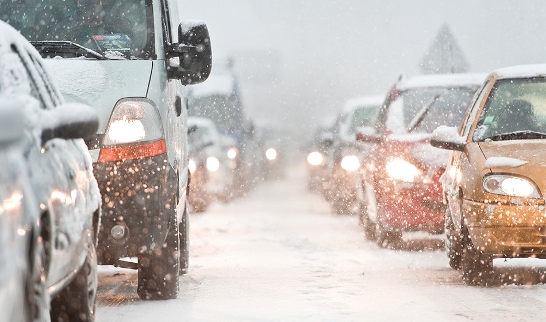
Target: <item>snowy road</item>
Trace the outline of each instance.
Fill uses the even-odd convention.
[[[318,196],[306,191],[304,167],[292,169],[286,180],[269,182],[259,186],[246,197],[227,204],[215,204],[205,213],[191,216],[191,253],[190,274],[180,277],[181,291],[178,299],[160,302],[143,302],[136,296],[136,271],[100,267],[97,321],[268,321],[286,320],[373,321],[546,321],[546,289],[545,280],[546,264],[540,260],[515,260],[505,263],[495,260],[498,283],[491,287],[472,287],[464,285],[459,274],[448,267],[442,239],[421,235],[405,236],[405,243],[398,249],[382,249],[365,239],[355,216],[330,215],[329,205]]]

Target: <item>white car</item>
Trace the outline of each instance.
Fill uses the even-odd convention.
[[[0,133],[0,277],[0,321],[48,320],[59,321],[94,320],[97,280],[96,238],[100,220],[100,195],[97,182],[93,175],[91,158],[82,138],[93,135],[98,127],[98,117],[91,107],[75,103],[66,104],[43,66],[40,55],[31,44],[14,29],[0,20]]]

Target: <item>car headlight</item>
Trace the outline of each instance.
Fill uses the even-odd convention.
[[[346,170],[349,171],[353,171],[357,170],[360,166],[360,163],[357,157],[353,155],[344,156],[341,162],[341,167]]]
[[[272,160],[276,159],[277,155],[277,153],[275,149],[271,148],[270,148],[266,150],[266,157],[268,160]]]
[[[214,157],[208,157],[206,161],[206,166],[209,171],[213,172],[218,170],[220,164],[218,159]]]
[[[386,168],[387,173],[391,178],[402,181],[407,182],[415,182],[417,177],[421,175],[421,171],[417,167],[410,163],[400,158],[396,158],[391,160],[387,163]]]
[[[324,159],[321,153],[317,152],[312,152],[308,155],[307,160],[311,165],[318,165],[322,164]]]
[[[227,153],[228,158],[230,159],[234,159],[236,158],[238,154],[238,150],[235,148],[230,148]]]
[[[531,180],[525,178],[508,175],[493,174],[485,177],[482,182],[482,185],[485,191],[495,194],[519,197],[536,198],[540,198],[541,195],[536,186]]]
[[[197,167],[195,161],[192,159],[190,159],[188,165],[188,166],[190,173],[194,173]]]

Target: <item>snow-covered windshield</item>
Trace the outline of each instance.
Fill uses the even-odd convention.
[[[461,123],[466,111],[477,88],[477,87],[455,87],[451,88],[441,87],[429,87],[409,89],[400,93],[399,97],[391,104],[387,123],[394,134],[405,134],[407,128],[424,106],[432,104],[419,124],[412,132],[421,133],[430,133],[440,125],[457,126]]]
[[[377,117],[379,110],[379,106],[366,106],[368,107],[363,107],[355,109],[352,120],[349,130],[349,134],[353,134],[356,133],[356,129],[359,127],[369,126],[373,126]]]
[[[511,139],[542,138],[546,135],[535,135],[538,133],[546,133],[546,79],[542,77],[538,78],[510,79],[499,80],[495,85],[479,118],[478,124],[473,136],[474,141],[482,141],[487,138],[496,139]]]
[[[118,52],[135,59],[147,59],[153,55],[153,27],[151,0],[17,0],[8,0],[0,2],[0,18],[17,29],[30,41],[69,41],[101,53]]]

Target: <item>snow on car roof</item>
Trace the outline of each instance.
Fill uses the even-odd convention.
[[[404,90],[422,87],[456,87],[478,85],[482,84],[488,74],[458,73],[460,74],[445,74],[423,75],[412,77],[408,79],[403,79],[397,86],[399,90]]]
[[[371,96],[365,96],[352,98],[348,100],[344,103],[343,111],[346,112],[354,109],[359,107],[370,106],[379,106],[383,103],[385,99],[385,95],[375,95]]]
[[[236,93],[236,80],[234,75],[231,71],[225,70],[213,70],[211,74],[208,79],[204,82],[200,84],[191,86],[190,89],[190,95],[194,97],[200,97],[216,95],[227,96]]]
[[[493,71],[492,74],[496,74],[500,79],[511,78],[523,78],[540,76],[542,77],[546,76],[546,64],[532,64],[528,65],[524,65],[512,66],[498,69]]]

